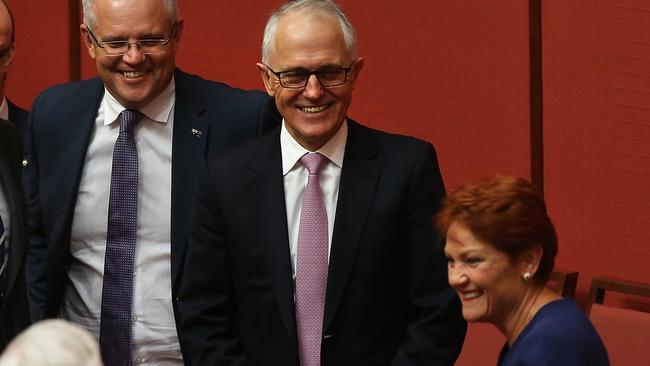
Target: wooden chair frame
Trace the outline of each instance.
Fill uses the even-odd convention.
[[[612,277],[602,276],[593,278],[592,280],[586,311],[589,316],[592,304],[603,304],[606,291],[612,291],[626,294],[646,297],[650,297],[650,284],[646,283],[625,280]]]
[[[574,298],[577,286],[579,272],[575,271],[568,270],[556,268],[551,274],[550,280],[556,282],[557,286],[556,290],[564,297],[569,297]]]

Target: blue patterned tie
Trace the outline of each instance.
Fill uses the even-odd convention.
[[[132,366],[132,324],[131,319],[132,311],[134,259],[136,240],[138,188],[138,156],[133,132],[136,124],[143,116],[138,110],[126,110],[119,114],[120,129],[113,153],[108,218],[108,224],[101,307],[100,343],[103,360],[106,366]]]

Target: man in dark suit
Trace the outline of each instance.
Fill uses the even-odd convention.
[[[31,249],[27,264],[28,291],[32,321],[58,316],[80,324],[100,339],[105,365],[139,363],[182,365],[175,325],[172,302],[180,278],[200,162],[204,155],[259,136],[267,121],[273,124],[274,110],[270,97],[261,92],[247,92],[189,75],[175,68],[175,55],[180,41],[183,23],[174,0],[85,0],[81,31],[90,55],[96,62],[99,78],[57,86],[45,91],[35,101],[28,120],[27,167],[24,171],[32,231]]]
[[[446,283],[446,264],[440,237],[432,227],[432,218],[445,194],[433,145],[423,141],[371,129],[345,117],[364,59],[357,57],[353,27],[340,9],[329,0],[298,0],[286,4],[270,17],[264,34],[263,63],[257,64],[265,85],[284,119],[282,126],[260,139],[208,160],[201,174],[194,221],[188,244],[188,262],[177,305],[182,349],[188,365],[216,365],[452,365],[460,352],[467,326],[461,316],[459,300]],[[220,178],[223,171],[229,172],[227,179]]]
[[[8,119],[23,133],[26,127],[27,111],[19,107],[6,98],[5,93],[5,84],[7,71],[13,61],[15,50],[14,42],[15,36],[15,29],[13,15],[4,0],[0,2],[0,118]]]
[[[16,334],[29,325],[29,318],[25,286],[25,259],[27,251],[27,214],[19,178],[20,161],[22,156],[20,139],[17,131],[12,124],[5,120],[0,119],[0,352]]]

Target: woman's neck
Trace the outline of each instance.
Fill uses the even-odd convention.
[[[560,295],[545,286],[541,286],[531,285],[522,298],[523,299],[510,315],[505,318],[502,324],[495,324],[505,336],[509,347],[513,346],[512,345],[524,329],[543,306],[553,301],[561,299]]]

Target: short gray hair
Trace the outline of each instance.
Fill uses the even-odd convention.
[[[342,31],[345,44],[352,57],[356,57],[357,52],[355,31],[350,21],[340,7],[330,0],[295,0],[288,2],[271,14],[265,28],[262,46],[262,62],[268,64],[269,55],[273,47],[278,23],[280,18],[293,11],[300,11],[311,14],[318,14],[333,16],[338,22]]]
[[[96,17],[94,11],[94,6],[95,0],[82,0],[82,4],[84,16],[83,17],[83,22],[87,27],[94,28],[96,21]],[[162,0],[168,11],[172,22],[176,22],[178,19],[178,9],[177,0]]]

